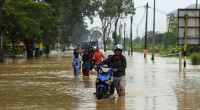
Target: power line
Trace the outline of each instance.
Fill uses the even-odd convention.
[[[146,10],[144,10],[144,12],[141,19],[139,23],[137,24],[133,22],[134,26],[136,26],[138,28],[141,24],[143,21],[145,17]],[[156,11],[166,16],[167,16],[167,13],[163,12],[162,10],[156,9],[154,10]],[[143,7],[145,8],[147,6],[145,5],[141,5],[143,6],[139,6],[134,9],[144,8]],[[153,9],[151,6],[148,6],[148,8]],[[98,21],[94,21],[97,22],[101,22],[99,19]],[[125,19],[129,17],[127,16],[123,18],[125,18]],[[156,27],[158,26],[157,24]],[[89,26],[88,28],[90,28]],[[160,26],[160,25],[159,24],[159,26]],[[149,27],[149,26],[148,25],[148,27]]]
[[[166,15],[168,14],[160,10],[156,9],[155,8],[156,11],[161,13],[165,15]],[[150,5],[149,8],[153,9]]]
[[[137,26],[134,22],[133,24],[138,27],[142,22],[144,18],[146,12],[145,9],[142,17],[138,25]]]
[[[138,25],[133,22],[133,24],[137,27],[141,24],[144,18],[146,11],[144,11],[142,18],[139,23]],[[156,11],[162,14],[166,15],[168,14],[158,9],[155,9]],[[144,6],[138,6],[140,7],[135,7],[137,8],[146,7]],[[150,9],[154,9],[150,6],[149,7]]]
[[[146,6],[144,6],[144,5],[142,6],[136,7],[135,9],[141,8]]]

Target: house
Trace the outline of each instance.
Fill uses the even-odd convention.
[[[175,10],[171,12],[172,13],[167,14],[167,32],[168,30],[169,28],[169,32],[175,31],[175,30],[177,26],[177,21],[178,9]],[[169,24],[170,22],[170,26]]]
[[[178,9],[177,9],[173,11],[168,14],[167,15],[167,32],[169,28],[169,32],[176,31],[177,27],[177,19],[178,21],[177,17],[178,13]],[[192,4],[190,5],[184,9],[196,9],[196,4]],[[200,4],[198,4],[197,7],[197,9],[200,9]],[[170,26],[169,24],[170,22]]]

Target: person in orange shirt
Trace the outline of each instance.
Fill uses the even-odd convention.
[[[102,61],[102,57],[104,60],[105,58],[102,52],[100,51],[99,50],[99,46],[98,48],[97,46],[96,51],[94,54],[92,59],[93,59],[97,60],[96,64]]]
[[[80,56],[81,57],[82,57],[82,51],[79,44],[78,43],[77,48],[78,52]],[[79,65],[79,70],[81,70],[81,65]],[[83,58],[81,58],[81,59],[82,59]]]
[[[82,55],[82,50],[80,49],[80,45],[78,44],[77,46],[78,52],[80,55],[81,57]]]

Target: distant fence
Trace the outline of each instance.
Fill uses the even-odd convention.
[[[163,57],[172,56],[179,55],[179,53],[172,53],[172,54],[160,55],[158,56]]]
[[[200,52],[193,52],[196,54],[200,54]]]

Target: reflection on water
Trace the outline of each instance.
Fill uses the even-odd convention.
[[[126,110],[125,102],[125,98],[109,98],[111,99],[97,100],[96,101],[96,110],[106,110],[104,109],[113,110]]]
[[[175,89],[174,89],[177,96],[178,105],[177,106],[178,110],[188,109],[195,110],[199,110],[200,108],[199,101],[200,103],[200,92],[199,94],[200,88],[200,79],[199,74],[200,72],[197,71],[199,71],[197,67],[197,70],[196,67],[194,66],[192,67],[195,67],[195,69],[191,69],[189,70],[185,68],[183,70],[182,77],[179,77],[180,82],[177,82],[176,87]],[[195,71],[197,72],[194,72]]]
[[[200,93],[199,95],[200,87],[200,66],[192,66],[188,60],[187,68],[184,69],[182,73],[179,73],[178,58],[171,58],[155,57],[155,62],[151,62],[151,57],[149,54],[145,60],[144,55],[139,53],[133,53],[133,58],[126,55],[127,59],[127,66],[126,75],[127,79],[126,90],[126,98],[119,98],[116,93],[108,99],[98,100],[92,95],[95,90],[96,71],[92,71],[90,76],[82,76],[82,72],[79,77],[74,77],[71,62],[71,58],[72,52],[66,52],[62,53],[55,53],[49,56],[44,56],[39,59],[30,60],[22,59],[17,59],[13,61],[9,58],[5,64],[0,64],[0,110],[9,109],[57,109],[61,109],[89,110],[87,109],[96,110],[105,110],[103,109],[112,110],[170,110],[179,110],[188,109],[195,110],[200,109],[199,103],[200,101]],[[107,52],[105,56],[113,53]]]
[[[91,80],[89,76],[84,76],[82,77],[83,83],[85,88],[92,88],[94,86],[91,86],[95,84],[91,84]]]

